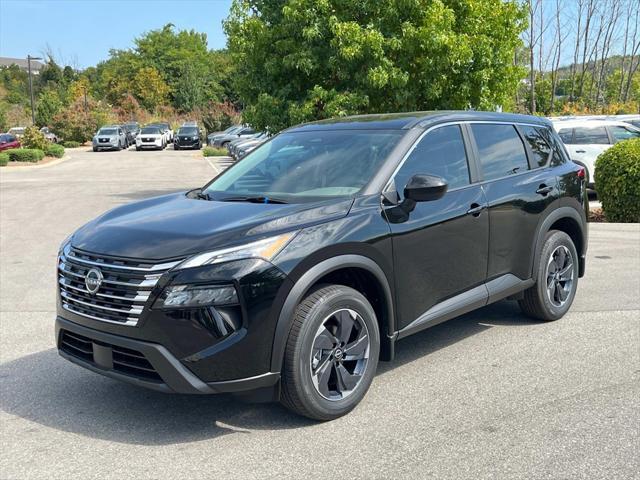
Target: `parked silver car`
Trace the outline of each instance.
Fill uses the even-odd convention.
[[[41,127],[40,132],[44,135],[47,140],[53,143],[57,143],[60,139],[47,127]]]
[[[111,126],[105,126],[100,129],[93,138],[92,143],[94,152],[105,149],[114,150],[120,150],[127,147],[126,135],[121,126],[113,125]]]

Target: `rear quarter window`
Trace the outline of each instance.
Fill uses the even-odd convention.
[[[520,129],[531,150],[533,157],[533,163],[534,167],[543,167],[547,164],[552,153],[552,149],[547,138],[544,134],[544,128],[522,125]]]
[[[484,180],[491,180],[528,171],[528,163],[524,145],[514,126],[506,124],[472,124],[471,127],[478,150]]]
[[[582,144],[609,144],[609,140],[607,132],[605,127],[576,127],[574,130],[574,137],[573,144],[579,145]]]

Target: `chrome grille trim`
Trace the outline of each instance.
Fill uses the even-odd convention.
[[[135,262],[130,260],[106,259],[94,254],[74,250],[68,244],[58,257],[58,283],[62,308],[72,313],[91,319],[109,323],[130,326],[136,326],[154,288],[163,273],[178,264],[181,260],[156,264]],[[91,268],[98,268],[103,274],[102,283],[96,293],[90,293],[85,286],[85,276]]]

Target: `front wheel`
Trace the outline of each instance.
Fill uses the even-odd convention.
[[[367,299],[355,289],[341,285],[330,285],[319,288],[308,295],[298,306],[287,341],[282,376],[282,403],[288,408],[301,415],[317,420],[331,420],[346,414],[360,402],[370,386],[376,371],[380,347],[380,335],[375,313]]]
[[[577,290],[578,278],[578,253],[570,236],[562,231],[552,230],[546,234],[535,279],[537,283],[525,291],[523,300],[519,300],[520,309],[527,315],[540,320],[548,321],[560,319],[569,309],[574,299]]]

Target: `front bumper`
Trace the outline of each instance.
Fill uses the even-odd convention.
[[[100,374],[140,386],[167,393],[198,394],[230,393],[250,391],[275,386],[280,378],[280,373],[268,372],[261,375],[227,381],[205,383],[189,370],[165,348],[161,345],[124,337],[113,335],[76,324],[58,316],[56,322],[56,337],[59,354],[64,358],[78,365]]]
[[[194,148],[198,147],[200,143],[199,139],[194,140],[192,139],[176,139],[174,143],[180,148]]]

